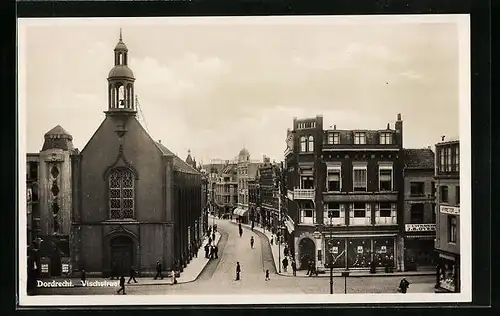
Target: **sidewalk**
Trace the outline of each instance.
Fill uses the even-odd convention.
[[[190,262],[183,270],[180,277],[176,278],[178,284],[194,282],[198,277],[208,263],[210,259],[205,258],[204,246],[208,243],[208,239],[206,236],[198,251],[198,256],[192,258]],[[169,272],[165,271],[163,273],[164,279],[160,279],[154,280],[153,277],[136,277],[137,283],[132,282],[128,284],[129,275],[125,276],[126,286],[156,285],[172,285],[172,280]],[[86,279],[87,282],[118,282],[118,280],[111,280],[108,278],[101,278],[91,277]],[[58,277],[56,278],[44,279],[40,280],[44,282],[50,282],[52,281],[61,282],[69,279],[66,278]],[[74,287],[81,287],[83,286],[79,278],[70,278]],[[219,243],[221,236],[220,232],[215,232],[215,244]]]
[[[257,231],[265,235],[270,245],[277,273],[277,274],[284,276],[288,276],[293,277],[292,269],[289,261],[289,265],[285,273],[282,268],[280,273],[278,273],[280,264],[279,259],[283,260],[284,256],[283,249],[284,249],[284,245],[279,246],[276,244],[277,240],[276,236],[271,233],[270,231],[266,230],[259,226],[255,226],[253,231]],[[373,274],[368,271],[362,271],[350,270],[350,277],[373,277],[396,276],[412,276],[435,275],[435,271],[418,271],[398,272],[396,271],[391,273],[379,272]],[[344,270],[345,269],[334,269],[332,276],[339,277]],[[306,275],[306,271],[298,270],[295,277],[310,277]],[[330,277],[329,270],[324,273],[313,277]],[[251,225],[247,224],[242,224],[242,227],[245,227],[251,229]],[[275,239],[273,245],[270,244],[270,240],[271,238]],[[238,224],[233,219],[232,224]],[[279,251],[281,251],[281,256],[279,256]]]

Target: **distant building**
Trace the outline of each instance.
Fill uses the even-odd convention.
[[[370,269],[370,262],[374,261],[377,267],[391,269],[395,266],[400,271],[403,264],[403,195],[404,186],[403,179],[403,123],[399,114],[394,128],[390,128],[390,123],[385,129],[375,130],[340,130],[336,128],[323,129],[323,116],[307,119],[294,119],[293,130],[288,131],[285,158],[287,180],[288,214],[295,227],[294,234],[295,245],[294,254],[300,269],[307,269],[308,263],[311,259],[319,270],[324,269],[326,263],[332,260],[334,268],[343,269]]]
[[[28,224],[28,242],[37,248],[37,261],[40,266],[40,276],[59,276],[68,274],[70,270],[70,254],[69,239],[71,231],[72,181],[70,168],[71,164],[70,156],[74,149],[71,135],[59,125],[45,133],[43,147],[39,153],[27,153],[27,162]]]
[[[232,212],[237,216],[238,220],[244,223],[248,223],[249,219],[249,200],[248,181],[254,180],[257,175],[257,171],[259,162],[250,160],[250,154],[246,148],[244,148],[239,152],[237,166],[238,197],[237,208]]]
[[[460,292],[460,144],[458,140],[453,141],[444,141],[436,144],[436,161],[435,176],[437,196],[437,222],[436,241],[435,248],[438,255],[438,263],[437,276],[439,288],[451,292]]]
[[[426,149],[405,149],[404,152],[404,219],[404,271],[414,271],[431,268],[435,270],[436,258],[434,247],[436,232],[435,199],[434,166],[434,152],[430,148]]]
[[[121,37],[114,50],[114,65],[108,75],[108,107],[103,121],[80,153],[76,152],[71,154],[72,200],[72,263],[75,272],[85,269],[88,275],[109,276],[114,266],[118,273],[127,273],[132,266],[142,275],[154,275],[158,260],[164,269],[178,269],[182,272],[193,256],[203,234],[203,222],[201,198],[202,188],[201,172],[175,155],[159,141],[155,141],[138,121],[134,87],[135,78],[132,71],[128,66],[129,52]]]
[[[217,205],[219,213],[218,215],[223,216],[221,215],[229,216],[237,206],[238,198],[237,166],[236,164],[230,164],[227,162],[220,172],[220,175],[216,183],[215,190],[215,201]]]

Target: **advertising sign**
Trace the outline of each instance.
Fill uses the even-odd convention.
[[[408,232],[419,232],[436,231],[436,224],[405,224],[405,231]]]
[[[357,252],[358,254],[362,254],[363,252],[363,246],[357,246]]]

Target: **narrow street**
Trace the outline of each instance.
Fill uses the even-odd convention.
[[[217,220],[218,230],[222,235],[219,244],[219,258],[209,262],[195,282],[174,285],[154,285],[132,286],[126,287],[126,292],[131,295],[156,294],[179,294],[183,295],[202,294],[214,295],[245,294],[256,294],[260,295],[271,294],[329,294],[329,278],[319,277],[293,277],[277,275],[268,241],[264,235],[244,227],[244,233],[240,239],[238,232],[238,226],[226,220]],[[347,279],[347,293],[395,293],[401,276],[378,276],[376,277],[351,277]],[[49,288],[39,289],[39,294],[50,295],[79,295],[94,294],[107,295],[114,294],[116,289],[112,288],[86,287],[78,288]],[[430,291],[435,280],[434,276],[412,276],[407,279],[419,289],[423,288]],[[340,277],[334,277],[334,293],[344,294],[344,279]],[[239,260],[242,271],[240,281],[235,281],[235,267]],[[269,269],[271,280],[265,281],[265,269]],[[254,249],[250,247],[250,236],[254,236]],[[410,284],[410,293],[412,288]]]

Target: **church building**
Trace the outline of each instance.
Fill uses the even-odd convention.
[[[114,66],[108,75],[108,107],[102,122],[81,152],[74,152],[71,156],[72,196],[72,226],[71,254],[73,274],[84,268],[88,276],[108,276],[114,264],[120,273],[127,273],[132,266],[143,276],[154,275],[158,261],[162,264],[163,270],[177,269],[182,272],[193,256],[200,243],[203,233],[201,206],[201,173],[169,150],[159,141],[155,141],[137,120],[137,106],[134,96],[134,75],[129,66],[129,52],[121,36],[114,50]]]

